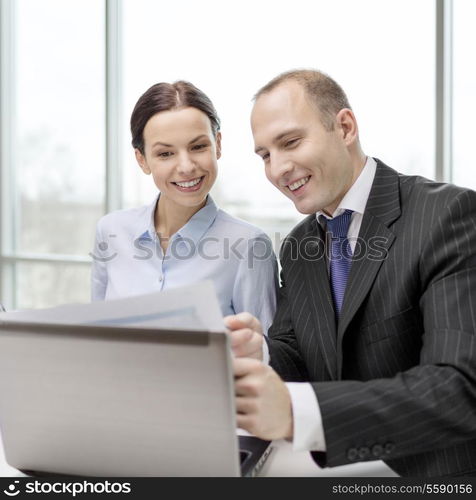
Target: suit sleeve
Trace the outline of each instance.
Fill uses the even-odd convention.
[[[288,298],[286,285],[283,271],[281,271],[281,285],[278,294],[278,301],[276,314],[272,325],[268,332],[268,338],[267,340],[270,358],[270,365],[286,382],[302,382],[309,381],[309,376],[307,370],[300,354],[295,335],[291,314],[291,302]],[[280,258],[282,262],[286,257],[285,253],[282,251]],[[281,249],[285,249],[288,247],[284,242]]]
[[[421,298],[418,305],[423,316],[424,332],[419,364],[390,378],[375,379],[367,381],[337,381],[312,384],[320,405],[328,454],[312,454],[320,465],[336,466],[358,460],[370,460],[378,458],[392,459],[444,448],[464,442],[476,435],[476,301],[476,193],[466,190],[454,197],[442,211],[435,224],[431,228],[420,259]],[[370,453],[377,442],[384,445],[384,456]]]

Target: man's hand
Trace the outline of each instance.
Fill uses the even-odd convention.
[[[272,368],[254,359],[234,358],[235,389],[237,416],[237,426],[260,438],[269,440],[286,438],[290,440],[293,436],[293,422],[291,400],[289,392],[285,384]]]
[[[263,358],[262,352],[263,346],[263,334],[261,325],[258,319],[253,316],[250,313],[245,312],[235,315],[228,316],[224,318],[225,326],[230,330],[231,344],[233,352],[236,357],[244,357],[262,360]]]

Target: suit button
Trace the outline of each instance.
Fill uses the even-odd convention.
[[[378,458],[380,458],[382,455],[384,451],[384,450],[383,446],[379,444],[374,444],[376,445],[373,445],[371,450],[373,457]]]
[[[356,461],[358,457],[358,450],[355,448],[349,448],[347,452],[347,457],[349,461]]]
[[[387,442],[384,446],[384,450],[387,455],[391,454],[393,452],[395,448],[395,444],[392,442]]]
[[[369,457],[370,453],[370,449],[369,448],[364,446],[359,448],[358,453],[359,459],[363,460]]]

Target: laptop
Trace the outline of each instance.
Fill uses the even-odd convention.
[[[271,452],[270,442],[250,436],[237,436],[235,414],[233,377],[228,336],[223,332],[164,330],[116,326],[44,324],[13,321],[0,321],[0,424],[7,464],[29,474],[46,474],[84,476],[255,476]]]

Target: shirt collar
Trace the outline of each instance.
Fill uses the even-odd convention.
[[[210,195],[208,195],[205,206],[203,207],[189,219],[185,225],[177,231],[176,236],[189,239],[196,243],[200,240],[203,235],[213,223],[218,213],[218,208]],[[145,221],[147,225],[145,231],[143,225],[136,235],[136,239],[142,239],[157,240],[157,236],[155,228],[155,210],[160,197],[160,193],[152,204],[147,207]]]
[[[339,215],[348,209],[356,213],[363,214],[365,209],[372,185],[374,180],[376,169],[376,161],[371,157],[367,157],[366,162],[360,174],[351,187],[346,193],[331,217],[326,214],[322,211],[317,211],[316,216],[317,220],[322,215],[327,219],[333,218]]]

